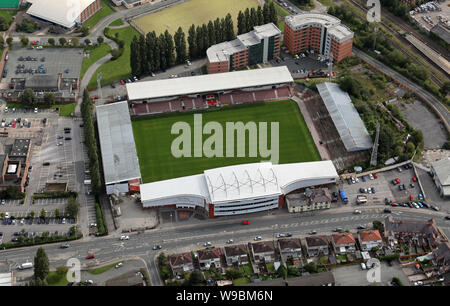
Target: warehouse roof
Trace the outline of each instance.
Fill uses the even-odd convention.
[[[141,177],[138,159],[134,139],[128,107],[128,103],[126,101],[98,106],[96,108],[100,143],[105,181],[105,185],[127,181]]]
[[[445,158],[438,161],[431,163],[432,166],[442,186],[450,185],[450,158]]]
[[[43,0],[28,0],[28,2],[32,3],[31,7],[28,9],[27,14],[58,24],[67,28],[71,28],[77,20],[82,12],[90,5],[96,0],[72,0],[70,6],[67,1]],[[73,14],[74,9],[78,10],[80,14]]]
[[[269,68],[239,71],[211,74],[178,78],[142,82],[130,83],[126,84],[127,92],[129,100],[149,99],[194,94],[205,93],[242,88],[246,88],[289,83],[294,82],[287,66]]]
[[[371,149],[372,147],[372,140],[365,126],[351,100],[348,94],[340,89],[338,84],[329,82],[324,82],[326,83],[317,84],[317,88],[334,123],[347,152]]]

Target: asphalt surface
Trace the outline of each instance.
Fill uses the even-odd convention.
[[[94,238],[84,241],[73,241],[69,249],[60,249],[59,244],[43,246],[49,257],[51,268],[65,264],[69,258],[78,258],[82,264],[82,268],[87,268],[101,263],[128,259],[132,258],[144,260],[148,267],[153,285],[161,285],[154,261],[159,251],[152,250],[152,246],[156,244],[162,245],[162,251],[169,254],[193,250],[202,249],[204,242],[208,241],[217,247],[223,247],[228,239],[233,239],[235,244],[251,242],[255,236],[262,236],[262,240],[273,240],[276,234],[290,232],[295,237],[302,237],[307,236],[309,231],[315,230],[320,234],[331,234],[336,227],[341,227],[356,232],[356,226],[365,225],[369,227],[374,220],[383,220],[387,215],[382,212],[384,207],[362,207],[363,214],[355,215],[352,207],[345,207],[338,210],[330,210],[307,214],[298,214],[294,215],[286,214],[264,215],[250,219],[252,225],[245,226],[241,224],[242,217],[233,217],[222,221],[212,220],[205,220],[188,224],[184,223],[164,224],[158,229],[144,233],[130,235],[130,240],[120,241],[119,236],[113,237]],[[450,228],[448,221],[444,220],[444,213],[424,209],[416,210],[401,208],[392,208],[394,218],[401,218],[405,220],[427,220],[434,217],[439,225],[448,236]],[[37,247],[36,247],[0,251],[0,257],[8,261],[12,270],[22,263],[33,259]],[[93,253],[96,259],[84,259],[87,255]],[[16,276],[20,277],[22,272],[18,272]]]

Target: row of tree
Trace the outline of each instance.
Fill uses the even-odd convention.
[[[246,33],[252,31],[254,27],[272,22],[276,25],[278,21],[278,18],[275,7],[273,2],[268,3],[266,2],[263,7],[259,6],[256,10],[253,6],[252,9],[246,8],[244,12],[240,11],[239,12],[237,17],[237,21],[238,35]]]
[[[132,74],[137,76],[146,75],[156,71],[163,70],[171,67],[176,64],[182,64],[188,59],[192,60],[203,57],[206,51],[211,46],[226,41],[230,41],[236,38],[236,34],[234,30],[234,25],[231,14],[227,14],[225,18],[218,18],[214,21],[210,20],[207,24],[197,25],[192,24],[189,29],[187,36],[180,26],[173,36],[167,30],[158,36],[155,31],[134,38],[131,43],[130,59],[130,63]],[[277,23],[278,19],[274,4],[274,2],[267,3],[262,7],[247,9],[244,12],[240,11],[238,15],[238,35],[253,30],[253,26],[265,24],[270,22]]]
[[[28,88],[23,91],[21,99],[21,103],[26,106],[32,108],[38,106],[38,99],[33,90],[29,88]],[[55,105],[56,101],[56,96],[52,93],[45,93],[43,98],[43,102],[42,104],[46,106],[50,106]]]

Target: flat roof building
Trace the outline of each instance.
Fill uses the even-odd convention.
[[[96,110],[103,168],[105,182],[108,194],[114,193],[114,188],[119,188],[121,192],[127,191],[129,183],[136,180],[141,180],[141,176],[131,122],[127,101],[97,106]],[[117,184],[124,186],[115,186]]]
[[[312,51],[326,56],[333,55],[333,60],[339,62],[346,57],[350,56],[352,51],[353,38],[354,34],[349,28],[342,24],[338,18],[327,14],[313,13],[302,13],[285,17],[284,38],[284,43],[291,54],[295,54],[306,51]]]
[[[316,85],[320,95],[328,111],[345,147],[348,152],[358,151],[371,149],[373,145],[372,140],[364,124],[350,98],[348,94],[340,89],[337,83],[326,82]]]
[[[444,159],[431,163],[431,173],[433,177],[435,183],[439,190],[441,196],[445,198],[450,197],[450,158],[444,158]]]
[[[214,45],[207,49],[207,69],[208,73],[226,72],[252,65],[269,61],[280,55],[281,32],[275,24],[271,23],[259,26],[255,26],[253,31],[244,34],[238,35],[235,40],[221,43]]]

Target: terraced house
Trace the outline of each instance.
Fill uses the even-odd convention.
[[[235,40],[214,45],[207,49],[207,70],[209,74],[213,73],[226,72],[269,61],[280,55],[281,31],[272,23],[259,26],[255,26],[253,31],[243,34],[237,36]]]
[[[238,265],[237,266],[248,264],[249,261],[246,246],[242,244],[243,245],[238,245],[226,246],[224,249],[224,253],[226,260],[228,266]]]
[[[169,256],[169,263],[172,270],[173,274],[177,274],[188,273],[194,270],[193,261],[190,251],[185,253],[179,254]]]
[[[220,249],[216,248],[212,249],[208,249],[200,250],[197,253],[200,269],[205,270],[206,270],[212,267],[219,268],[222,266],[221,263],[221,257],[222,253]]]

